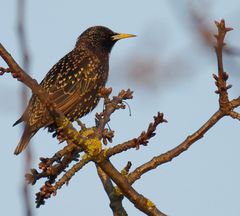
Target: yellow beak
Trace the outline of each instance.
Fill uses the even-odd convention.
[[[112,36],[112,40],[118,40],[132,37],[136,37],[136,35],[131,34],[119,33],[115,34],[117,35]]]

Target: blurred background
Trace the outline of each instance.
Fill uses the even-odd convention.
[[[213,21],[224,18],[228,27],[233,27],[234,31],[230,32],[226,37],[227,46],[224,56],[225,69],[230,75],[229,82],[234,86],[229,92],[231,98],[238,97],[240,90],[240,42],[240,3],[234,0],[203,0],[189,1],[165,0],[139,1],[135,0],[109,1],[79,1],[75,0],[63,1],[54,0],[50,1],[26,1],[26,29],[27,43],[30,55],[30,74],[40,82],[52,65],[72,49],[78,36],[88,27],[96,25],[104,25],[117,32],[136,34],[139,37],[118,42],[112,51],[110,62],[110,74],[107,86],[113,87],[115,95],[122,89],[131,88],[134,92],[134,99],[128,102],[131,108],[132,116],[127,109],[115,112],[111,119],[110,126],[115,132],[114,145],[139,135],[141,131],[146,129],[153,116],[159,111],[163,112],[169,123],[160,125],[155,136],[146,147],[141,147],[139,151],[134,149],[110,159],[118,169],[122,169],[130,159],[133,164],[132,169],[160,154],[176,146],[201,126],[218,108],[218,96],[214,93],[216,89],[212,74],[217,72],[216,58],[212,45],[212,33],[217,31]],[[239,157],[240,147],[239,143],[240,125],[238,121],[228,118],[224,118],[186,152],[173,160],[144,175],[133,186],[138,191],[154,202],[161,211],[172,216],[197,216],[204,215],[233,216],[240,215],[239,195],[240,191]],[[22,112],[21,84],[7,75],[0,77],[0,159],[2,173],[0,180],[1,202],[0,215],[25,216],[22,187],[24,179],[25,153],[15,157],[13,152],[21,136],[21,126],[12,128],[12,124],[18,119]],[[73,177],[69,184],[58,191],[57,195],[46,201],[45,205],[36,210],[34,203],[35,196],[43,182],[30,187],[30,197],[33,215],[112,215],[107,197],[98,178],[94,164],[89,164]],[[17,0],[0,1],[1,14],[0,25],[0,41],[21,65],[22,59],[17,32]],[[62,147],[46,130],[40,130],[31,141],[32,167],[37,168],[40,157],[49,157]],[[88,126],[93,126],[95,113],[102,110],[102,103],[91,113],[82,119]],[[143,215],[125,198],[123,204],[129,215]],[[0,58],[0,66],[7,66]]]

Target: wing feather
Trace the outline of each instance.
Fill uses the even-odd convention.
[[[91,91],[97,84],[98,70],[100,66],[100,60],[96,57],[92,55],[87,55],[83,52],[80,58],[76,56],[74,61],[73,57],[73,53],[71,52],[64,57],[50,70],[45,78],[41,83],[41,85],[49,94],[54,101],[56,105],[65,115],[69,113],[77,104],[81,103],[83,97]],[[30,125],[36,125],[36,127],[40,127],[48,125],[53,122],[46,109],[44,105],[41,103],[36,95],[33,95],[29,103],[29,105],[26,111],[28,114],[28,121]]]

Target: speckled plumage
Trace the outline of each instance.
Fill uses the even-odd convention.
[[[97,95],[100,89],[105,86],[108,77],[109,63],[109,55],[115,42],[120,39],[135,36],[133,35],[126,35],[121,37],[122,34],[115,33],[106,27],[96,26],[88,29],[80,35],[73,50],[66,55],[55,64],[42,81],[40,85],[46,90],[54,101],[57,107],[64,113],[66,117],[73,121],[85,115],[95,108],[99,101],[99,97]],[[40,101],[36,95],[33,94],[25,111],[20,119],[16,121],[15,125],[23,121],[25,122],[25,128],[21,139],[14,153],[19,154],[24,149],[25,149],[29,141],[40,128],[50,126],[54,124],[53,120],[46,108]]]

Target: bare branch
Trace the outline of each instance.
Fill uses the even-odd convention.
[[[155,132],[157,128],[158,125],[162,123],[166,123],[168,121],[164,119],[164,117],[163,113],[158,112],[157,116],[154,116],[154,122],[150,123],[148,128],[147,131],[148,132],[143,131],[138,138],[135,138],[125,142],[121,144],[119,144],[113,147],[106,150],[105,153],[106,157],[108,158],[114,155],[130,149],[132,148],[136,148],[138,149],[140,145],[144,145],[146,146],[148,142],[151,138],[155,136]]]
[[[233,118],[239,120],[240,120],[240,113],[233,111],[232,111],[228,114]]]
[[[226,28],[224,20],[222,19],[220,23],[216,22],[218,29],[218,35],[215,36],[217,40],[216,51],[218,63],[218,76],[214,74],[213,76],[216,81],[216,85],[218,88],[217,93],[219,93],[219,102],[220,110],[215,113],[201,128],[191,135],[186,138],[182,143],[173,149],[161,155],[155,157],[151,160],[135,169],[132,173],[129,174],[128,179],[131,184],[132,184],[138,179],[145,173],[157,167],[162,164],[170,161],[185,151],[194,143],[205,135],[207,131],[217,123],[223,116],[229,115],[234,118],[240,119],[240,114],[232,110],[240,105],[240,98],[235,99],[231,101],[229,101],[227,90],[232,86],[227,84],[228,74],[224,71],[223,67],[222,54],[224,43],[224,39],[227,32],[233,30],[230,28]]]
[[[103,185],[105,191],[110,201],[110,207],[112,210],[114,216],[127,216],[127,213],[122,204],[123,196],[122,194],[117,193],[112,183],[111,179],[107,176],[105,172],[103,172],[101,168],[98,165],[97,167],[97,171],[100,179]]]
[[[198,140],[202,138],[209,129],[211,128],[224,116],[221,111],[217,111],[201,128],[191,135],[186,138],[181,144],[165,153],[155,157],[153,159],[137,168],[132,172],[128,175],[128,179],[131,184],[132,184],[144,174],[150,170],[154,169],[160,165],[169,162],[174,158],[178,156],[185,151],[193,144]]]
[[[6,68],[0,67],[0,76],[6,74],[4,73],[9,73],[10,72],[10,68]]]
[[[219,104],[221,109],[225,109],[226,106],[224,105],[227,104],[229,101],[227,89],[231,88],[231,85],[227,85],[228,76],[227,72],[224,71],[223,60],[222,56],[223,52],[223,48],[226,44],[224,42],[225,36],[227,32],[232,30],[232,28],[226,28],[225,26],[225,22],[226,21],[222,20],[219,22],[215,21],[218,31],[218,34],[216,35],[215,36],[217,43],[215,47],[216,54],[217,58],[218,72],[218,76],[214,75],[214,79],[217,81],[215,83],[218,89],[218,90],[215,92],[219,94]]]

